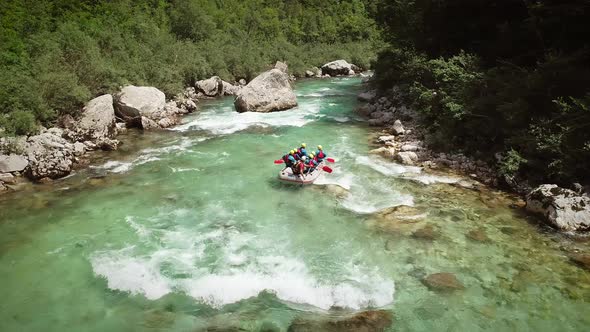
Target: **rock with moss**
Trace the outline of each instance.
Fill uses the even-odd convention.
[[[262,112],[262,113],[286,110],[297,106],[297,100],[289,81],[289,76],[284,72],[278,69],[272,69],[261,74],[255,78],[239,91],[234,102],[235,109],[239,112]]]
[[[579,194],[569,189],[562,188],[553,184],[544,184],[531,191],[526,197],[526,209],[531,212],[540,215],[546,223],[563,231],[590,231],[590,197]]]

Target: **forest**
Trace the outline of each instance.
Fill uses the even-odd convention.
[[[376,81],[383,91],[398,85],[405,92],[406,99],[423,118],[428,128],[430,145],[444,151],[459,151],[496,164],[508,185],[527,179],[531,184],[549,181],[569,186],[574,180],[587,183],[590,179],[590,74],[590,2],[582,0],[517,1],[513,0],[433,0],[391,1],[381,0],[377,5],[376,20],[388,45],[375,63]]]
[[[39,125],[50,125],[61,114],[76,114],[85,102],[97,95],[116,91],[118,87],[127,84],[156,86],[170,96],[199,80],[216,74],[226,80],[250,79],[276,60],[287,61],[292,73],[301,76],[308,69],[342,57],[367,69],[380,43],[377,27],[372,17],[376,7],[367,0],[283,0],[140,0],[5,0],[0,7],[0,129],[0,135],[28,134],[36,131]]]

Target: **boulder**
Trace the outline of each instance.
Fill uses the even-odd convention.
[[[288,65],[286,63],[279,61],[278,60],[275,64],[274,68],[279,70],[285,73],[288,73]]]
[[[305,75],[306,77],[310,78],[315,76],[314,72],[310,71],[311,70],[306,70]]]
[[[396,120],[393,125],[391,129],[391,132],[395,135],[403,135],[405,132],[404,128],[400,120]]]
[[[115,113],[113,105],[113,96],[106,94],[93,99],[86,104],[82,111],[80,116],[76,121],[68,122],[68,127],[64,133],[66,137],[73,141],[83,142],[84,141],[94,141],[100,146],[104,140],[109,140],[116,136],[117,132]]]
[[[463,284],[456,278],[454,274],[450,273],[435,273],[428,276],[422,279],[422,283],[430,289],[437,291],[452,291],[464,289]]]
[[[438,233],[432,225],[427,225],[422,228],[419,229],[412,233],[412,237],[416,238],[417,239],[428,240],[432,241],[438,237]]]
[[[586,231],[590,230],[590,197],[578,194],[569,189],[561,188],[553,184],[543,184],[529,193],[526,197],[526,209],[531,212],[543,216],[545,222],[563,231]]]
[[[405,144],[401,146],[400,150],[404,152],[408,152],[409,151],[414,152],[419,150],[419,147],[417,145],[413,144]]]
[[[413,165],[418,161],[418,157],[416,153],[411,151],[406,151],[404,152],[400,152],[396,154],[395,159],[402,164],[407,165]]]
[[[359,94],[357,97],[359,101],[366,102],[370,102],[372,101],[376,98],[377,94],[375,90],[371,90],[371,91],[364,92]]]
[[[385,136],[381,136],[378,138],[378,142],[382,143],[391,142],[395,141],[395,136],[391,135],[383,135]]]
[[[288,75],[283,71],[276,69],[272,69],[261,74],[255,78],[238,92],[237,96],[234,102],[234,106],[238,112],[246,112],[250,111],[257,112],[269,112],[285,110],[297,106],[296,96],[291,87]]]
[[[242,78],[242,80],[241,78],[238,82],[240,86],[245,86],[247,84],[246,80]]]
[[[585,269],[590,271],[590,254],[578,253],[574,253],[569,256],[569,257],[571,261],[575,263],[579,266]]]
[[[241,88],[242,87],[238,85],[234,85],[225,81],[222,81],[223,89],[223,95],[236,95],[239,91]]]
[[[187,87],[183,92],[178,94],[174,97],[174,101],[177,107],[186,111],[186,113],[190,113],[197,110],[197,106],[198,98],[196,90],[192,87]]]
[[[353,64],[351,64],[344,60],[337,60],[325,64],[321,67],[322,73],[326,75],[333,76],[354,75],[355,72],[360,72],[359,68]]]
[[[196,91],[201,93],[207,97],[217,97],[223,95],[224,87],[223,82],[219,76],[214,76],[208,79],[202,80],[196,82],[195,87]]]
[[[0,183],[11,184],[16,184],[17,180],[15,176],[14,176],[10,173],[0,173]]]
[[[67,175],[71,172],[75,158],[75,146],[61,137],[48,132],[29,137],[26,144],[25,151],[30,164],[26,170],[26,175],[33,180],[38,180],[44,178],[58,178]]]
[[[392,323],[392,316],[391,312],[384,310],[371,310],[357,313],[346,316],[336,317],[321,317],[297,318],[292,322],[287,331],[290,332],[314,332],[318,331],[335,332],[372,332],[385,331]]]
[[[140,127],[145,129],[142,125],[142,118],[148,118],[152,120],[159,120],[167,116],[164,110],[166,103],[165,96],[163,92],[154,87],[134,86],[130,85],[123,88],[120,93],[115,96],[115,111],[117,116],[125,121],[130,126]]]
[[[146,129],[144,130],[156,129],[160,128],[158,124],[154,121],[150,119],[147,117],[142,116],[141,119],[141,128]]]
[[[28,166],[28,161],[25,156],[13,154],[7,155],[0,154],[0,173],[18,172],[22,171]]]

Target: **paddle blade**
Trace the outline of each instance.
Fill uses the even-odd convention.
[[[325,171],[329,173],[332,173],[333,170],[329,167],[327,166],[323,166],[322,170],[323,169]]]
[[[282,164],[284,162],[281,158],[281,160],[276,160],[275,159],[274,164]]]
[[[332,158],[326,158],[327,161],[331,163],[335,163],[335,160]]]

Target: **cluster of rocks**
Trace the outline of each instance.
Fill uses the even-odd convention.
[[[507,180],[499,177],[499,172],[492,166],[481,160],[475,160],[460,153],[433,152],[425,146],[424,141],[426,135],[419,126],[420,120],[419,115],[403,105],[403,97],[398,88],[393,88],[384,96],[379,96],[375,90],[362,93],[358,96],[359,100],[367,103],[356,109],[358,113],[368,118],[369,125],[384,127],[383,131],[375,137],[375,143],[381,145],[370,152],[396,161],[402,164],[419,166],[432,169],[449,169],[459,173],[468,175],[472,178],[487,185],[496,187],[502,184],[510,184]],[[511,187],[517,192],[523,194],[527,193],[527,210],[542,216],[544,221],[551,226],[563,231],[590,231],[590,198],[582,192],[582,186],[577,185],[577,190],[564,189],[552,184],[544,184],[531,191],[524,187]]]

